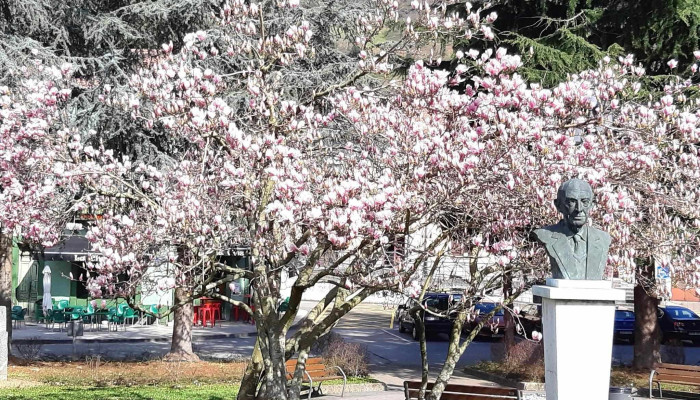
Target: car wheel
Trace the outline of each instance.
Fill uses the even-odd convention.
[[[419,338],[417,328],[415,324],[414,323],[412,330],[412,338],[415,340],[419,340]]]
[[[398,329],[400,333],[402,333],[406,332],[406,330],[403,324],[403,322],[400,318],[398,325]]]

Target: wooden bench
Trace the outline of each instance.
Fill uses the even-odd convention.
[[[518,389],[509,388],[491,387],[474,386],[455,384],[447,384],[440,398],[442,400],[487,400],[520,399]],[[404,381],[404,390],[406,400],[417,399],[421,385],[421,381]],[[431,390],[434,384],[429,382],[426,390]]]
[[[671,383],[692,385],[696,386],[700,386],[700,366],[694,366],[677,364],[661,363],[651,370],[649,381],[649,398],[652,398],[652,391],[653,383],[656,382],[659,392],[659,396],[663,397],[660,383]]]
[[[310,399],[313,391],[321,395],[321,386],[324,381],[342,379],[343,381],[343,387],[341,393],[341,397],[343,397],[347,380],[345,374],[341,368],[337,366],[327,366],[322,358],[319,357],[315,358],[308,358],[305,365],[304,377],[303,377],[302,383],[308,383],[308,398]],[[297,363],[297,359],[292,359],[285,363],[287,374],[286,378],[288,380],[292,379]],[[314,383],[318,381],[318,386],[314,390]]]

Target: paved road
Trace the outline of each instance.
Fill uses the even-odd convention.
[[[420,366],[419,345],[407,334],[398,332],[397,327],[389,328],[393,310],[386,310],[380,305],[362,304],[341,320],[334,330],[348,340],[366,345],[370,356],[370,362],[376,369],[388,365],[414,368]],[[61,357],[70,356],[74,354],[76,358],[100,354],[113,358],[133,358],[137,359],[156,358],[165,354],[169,349],[169,342],[155,342],[111,343],[79,343],[74,347],[70,344],[47,344],[42,347],[45,354]],[[199,340],[195,340],[194,344],[196,352],[205,358],[227,359],[246,358],[250,356],[254,342],[252,337],[240,337]],[[458,365],[469,365],[484,360],[489,360],[500,352],[501,343],[488,341],[475,341],[467,349],[460,359]],[[447,351],[447,336],[430,339],[427,344],[430,364],[438,367],[444,362]],[[613,358],[617,363],[631,364],[634,348],[628,344],[615,344],[613,348]],[[700,364],[700,346],[684,348],[686,364]],[[138,328],[130,328],[129,332],[137,332]],[[61,337],[65,337],[65,333],[57,333]],[[171,328],[162,328],[168,330],[166,339]],[[254,331],[253,327],[249,326],[249,330]]]
[[[390,330],[391,310],[383,310],[381,305],[360,305],[337,325],[336,331],[349,340],[366,345],[371,355],[372,364],[396,364],[406,366],[420,366],[420,352],[418,343],[407,333],[399,333],[396,324]],[[460,359],[457,365],[470,365],[483,360],[489,360],[501,352],[502,344],[497,341],[478,340],[470,344]],[[429,363],[440,366],[444,361],[447,353],[447,335],[427,341]],[[613,363],[631,364],[633,357],[633,348],[632,344],[616,343],[613,347]],[[688,341],[683,349],[685,356],[685,364],[700,365],[700,346],[692,346]],[[662,346],[662,352],[666,351],[666,346]]]

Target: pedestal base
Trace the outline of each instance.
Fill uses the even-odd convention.
[[[549,279],[546,286],[535,286],[532,290],[533,294],[542,297],[543,330],[545,351],[545,388],[548,400],[608,400],[609,392],[615,301],[624,299],[624,291],[611,288],[611,281],[587,281],[561,280]]]
[[[8,364],[8,340],[7,323],[7,319],[6,314],[8,310],[5,306],[0,306],[0,381],[4,381],[7,380]]]

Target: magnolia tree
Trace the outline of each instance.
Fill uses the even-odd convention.
[[[689,80],[673,76],[665,87],[665,94],[659,99],[641,99],[636,96],[645,70],[630,55],[614,63],[606,58],[597,70],[584,71],[553,88],[543,88],[539,84],[525,82],[517,73],[521,57],[500,50],[455,54],[462,63],[455,74],[430,70],[420,61],[410,70],[406,79],[396,85],[400,93],[388,99],[357,89],[350,89],[356,100],[347,103],[347,96],[339,96],[335,105],[363,134],[383,136],[392,145],[378,150],[396,155],[385,161],[400,168],[409,164],[416,174],[424,175],[419,184],[425,186],[424,191],[452,206],[452,211],[469,221],[463,238],[468,248],[481,248],[492,254],[502,266],[538,258],[528,237],[531,230],[558,219],[553,203],[557,188],[566,178],[578,177],[591,182],[597,202],[592,221],[612,234],[613,239],[606,276],[645,280],[638,267],[641,259],[669,265],[676,281],[697,288],[700,277],[700,245],[697,234],[700,227],[700,213],[696,206],[700,193],[695,181],[698,177],[698,109],[695,101],[685,97],[695,89]],[[437,398],[451,371],[447,362],[429,398]],[[463,79],[470,79],[463,94],[448,87]],[[660,290],[650,285],[645,285],[651,291]],[[424,179],[432,174],[437,179]]]
[[[290,87],[286,77],[297,75],[307,62],[317,66],[311,23],[303,21],[304,12],[295,12],[297,4],[249,4],[234,1],[221,11],[225,34],[202,31],[186,36],[184,50],[174,55],[169,44],[150,61],[150,66],[131,78],[134,94],[128,97],[106,97],[105,101],[131,109],[146,128],[159,127],[194,144],[178,154],[176,164],[160,168],[116,159],[103,148],[95,149],[89,159],[104,172],[95,172],[103,199],[123,198],[127,201],[106,203],[107,215],[90,231],[89,238],[106,258],[92,269],[97,275],[88,282],[94,292],[133,290],[163,249],[171,249],[165,260],[174,273],[171,285],[176,288],[176,306],[188,311],[190,298],[208,292],[217,285],[244,276],[251,280],[254,308],[215,292],[214,296],[234,303],[254,316],[258,333],[254,356],[243,380],[240,397],[254,393],[262,371],[264,387],[258,391],[259,398],[284,398],[287,394],[284,361],[297,352],[301,361],[290,386],[290,396],[299,397],[304,361],[312,344],[350,309],[376,290],[401,288],[431,250],[447,237],[444,233],[420,249],[415,247],[409,264],[405,253],[397,258],[397,245],[439,211],[439,205],[420,181],[437,178],[420,172],[410,163],[412,154],[393,154],[383,135],[369,134],[353,128],[353,116],[338,118],[340,103],[353,104],[364,96],[360,90],[349,90],[328,102],[330,95],[370,73],[379,77],[391,71],[390,53],[374,48],[370,40],[396,13],[396,4],[380,2],[371,14],[357,16],[359,60],[349,75],[316,88]],[[489,32],[476,11],[465,21],[419,6],[424,35],[450,31]],[[324,280],[337,286],[309,315],[299,331],[289,341],[286,337],[305,290]],[[225,265],[216,259],[234,246],[250,246],[252,269],[244,270]],[[191,355],[191,347],[175,349],[175,343],[189,344],[190,312],[176,313],[172,351]],[[277,313],[283,274],[292,270],[297,277],[292,287],[288,311],[281,318]],[[409,24],[401,39],[388,50],[394,52],[421,37]],[[385,88],[370,79],[364,82],[379,93]],[[386,160],[397,157],[405,161],[401,167]],[[185,340],[175,339],[182,332]]]
[[[429,177],[408,164],[399,169],[385,160],[397,156],[406,160],[413,156],[378,152],[384,138],[353,130],[351,118],[341,118],[328,96],[367,75],[365,82],[379,92],[384,88],[374,80],[391,71],[390,56],[422,36],[458,31],[465,35],[491,32],[475,12],[465,21],[419,4],[416,18],[425,28],[416,31],[409,23],[400,40],[384,51],[369,41],[397,14],[397,5],[380,1],[370,13],[357,15],[354,45],[360,54],[349,74],[330,83],[316,77],[317,89],[289,85],[286,77],[312,69],[333,69],[314,56],[313,29],[303,18],[308,10],[297,11],[297,2],[250,4],[234,1],[222,8],[222,31],[188,34],[183,50],[174,55],[169,43],[158,53],[148,53],[148,66],[130,79],[133,92],[128,96],[104,95],[106,105],[131,109],[145,129],[160,129],[190,144],[169,150],[170,161],[155,165],[125,157],[101,143],[85,144],[90,132],[81,132],[45,118],[52,149],[39,173],[64,185],[50,189],[76,201],[70,210],[90,208],[103,214],[86,236],[103,255],[102,261],[91,266],[87,285],[93,296],[134,296],[139,284],[149,279],[149,266],[163,264],[170,274],[160,289],[175,288],[175,318],[172,353],[179,358],[194,359],[191,348],[191,299],[240,276],[252,281],[254,307],[214,294],[245,309],[255,317],[259,335],[253,360],[242,385],[241,397],[254,393],[262,371],[265,385],[257,394],[262,398],[286,398],[284,359],[298,352],[302,361],[291,383],[291,396],[298,397],[305,358],[313,342],[354,306],[376,290],[402,287],[419,264],[447,235],[439,235],[407,263],[397,245],[439,209],[419,181]],[[304,291],[324,279],[337,287],[311,312],[304,326],[288,341],[286,337]],[[245,270],[220,263],[219,258],[239,245],[250,246],[252,269]],[[277,313],[282,273],[293,270],[297,277],[292,288],[289,310],[280,318]],[[354,102],[363,94],[357,90],[343,92],[347,102]],[[30,138],[37,147],[43,143],[40,136]]]
[[[19,232],[27,241],[49,245],[57,240],[74,210],[73,205],[79,197],[72,182],[55,176],[52,172],[56,155],[60,145],[52,139],[57,136],[65,136],[66,131],[52,131],[53,124],[61,120],[58,105],[70,95],[70,90],[62,85],[70,74],[70,66],[54,67],[35,64],[16,71],[16,75],[22,78],[16,88],[0,87],[0,274],[1,288],[0,301],[8,308],[12,306],[12,241]],[[8,315],[7,328],[11,338],[11,326]]]

